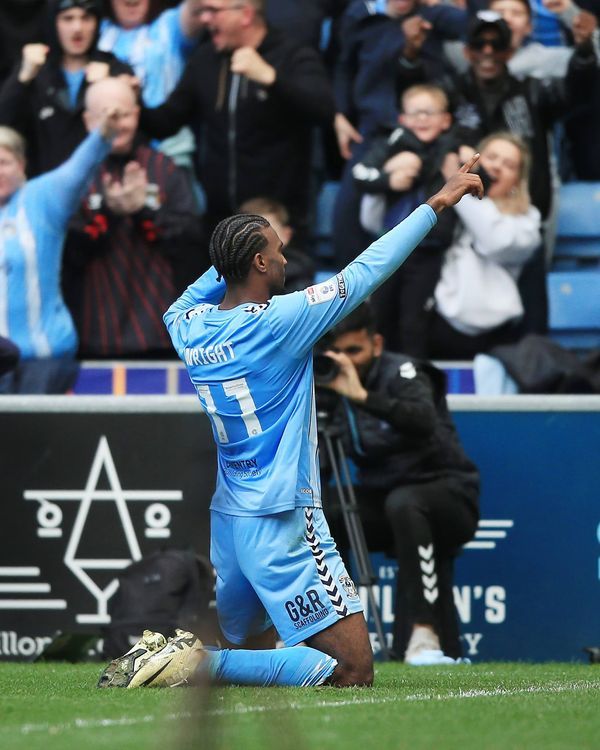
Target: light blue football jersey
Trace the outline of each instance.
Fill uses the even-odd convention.
[[[218,451],[217,483],[211,508],[227,514],[256,516],[276,513],[303,506],[320,507],[321,501],[314,388],[312,365],[312,347],[323,335],[356,307],[396,269],[436,223],[436,213],[424,203],[403,222],[375,242],[340,273],[303,291],[274,297],[264,304],[246,303],[230,310],[218,309],[225,292],[225,283],[216,281],[216,270],[212,268],[186,290],[165,314],[164,319],[179,357],[184,361],[203,408],[211,420]]]
[[[164,10],[153,22],[130,29],[123,28],[106,17],[102,22],[98,46],[100,50],[112,53],[121,60],[130,64],[141,83],[143,103],[149,107],[157,107],[163,104],[178,82],[183,72],[187,60],[197,44],[197,39],[185,37],[181,25],[182,3],[178,8]]]

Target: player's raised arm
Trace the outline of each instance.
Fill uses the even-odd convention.
[[[469,194],[482,198],[484,190],[480,177],[470,171],[480,157],[476,153],[467,163],[451,176],[441,190],[410,214],[406,219],[373,243],[341,272],[325,282],[311,286],[304,291],[278,298],[270,317],[272,330],[282,347],[294,356],[301,356],[311,349],[327,330],[336,324],[362,302],[390,276],[419,244],[436,223],[438,214],[459,202],[464,195]]]

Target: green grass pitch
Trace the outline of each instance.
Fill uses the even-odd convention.
[[[200,748],[210,750],[287,750],[352,748],[386,750],[461,750],[566,749],[580,750],[600,748],[600,666],[583,664],[481,664],[472,666],[413,668],[398,664],[378,664],[374,689],[266,689],[252,688],[97,690],[94,686],[101,667],[96,664],[0,664],[0,749],[5,750],[96,750],[178,750]]]

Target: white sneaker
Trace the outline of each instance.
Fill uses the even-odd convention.
[[[167,644],[167,639],[160,633],[144,629],[142,636],[126,654],[111,661],[100,676],[97,687],[101,688],[116,687],[127,687],[132,677],[140,667],[143,661],[147,660],[152,654],[164,648]]]
[[[144,687],[174,687],[189,684],[196,672],[198,666],[206,657],[206,652],[200,640],[192,633],[177,629],[176,636],[168,640],[167,645],[144,660],[142,660],[127,684],[127,688]]]
[[[413,659],[417,657],[424,651],[441,651],[441,647],[439,639],[431,627],[419,625],[414,627],[405,652],[405,663],[413,663]]]
[[[405,663],[414,666],[428,666],[458,664],[459,661],[445,655],[441,649],[423,649],[414,653],[410,656],[405,657]]]

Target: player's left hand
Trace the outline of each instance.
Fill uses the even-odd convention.
[[[484,198],[484,191],[483,184],[479,175],[473,174],[472,171],[481,156],[477,152],[469,161],[459,168],[459,170],[449,178],[443,187],[434,195],[426,201],[434,210],[438,214],[445,209],[456,205],[464,195],[469,194],[480,199]]]
[[[270,86],[275,82],[276,76],[275,68],[266,62],[258,52],[253,47],[241,47],[233,52],[230,66],[231,72],[243,75],[251,80],[266,86]]]
[[[339,374],[329,383],[322,386],[336,392],[340,395],[348,398],[353,401],[360,402],[366,401],[367,393],[361,382],[355,366],[347,355],[329,350],[324,353],[335,361],[339,367]]]

